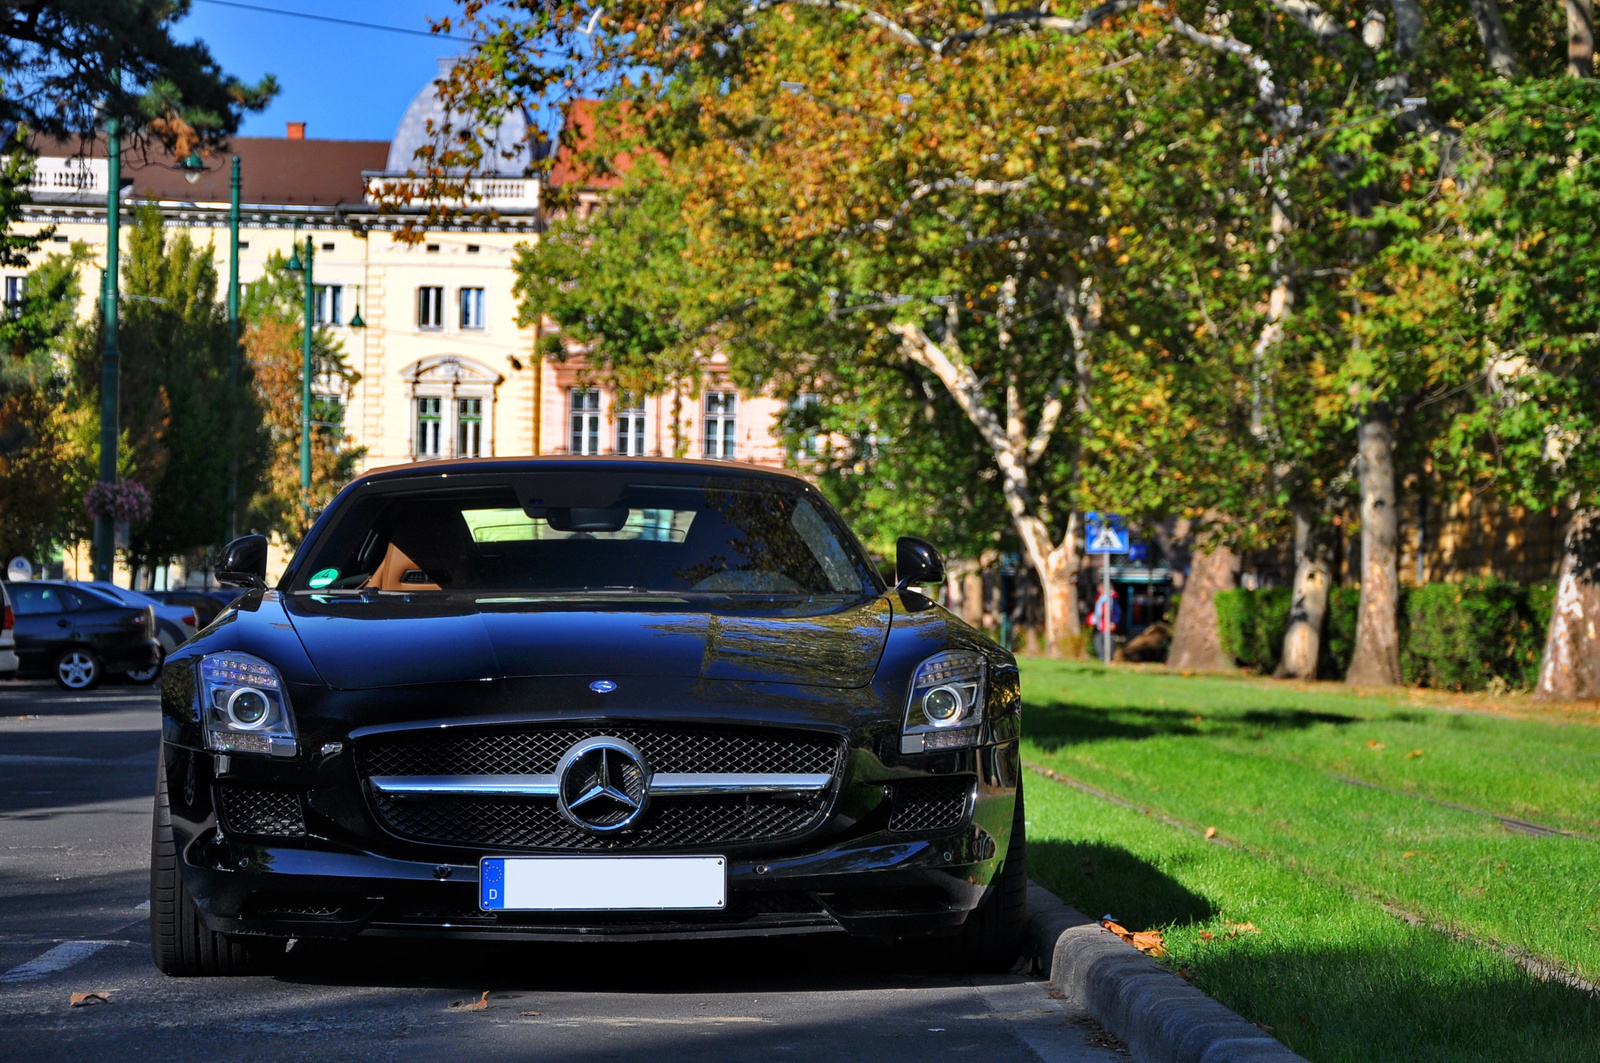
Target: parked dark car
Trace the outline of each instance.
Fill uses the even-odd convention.
[[[21,581],[8,584],[15,621],[15,638],[20,677],[52,675],[60,686],[73,690],[88,690],[100,684],[108,673],[148,674],[161,663],[162,651],[155,632],[155,617],[151,607],[130,606],[90,588],[53,581]]]
[[[172,605],[187,606],[194,610],[199,628],[206,627],[243,592],[238,589],[229,589],[223,592],[209,591],[145,591],[141,593],[160,602]]]
[[[927,542],[902,538],[891,588],[825,498],[799,477],[722,462],[571,458],[438,462],[374,472],[346,487],[316,522],[275,588],[265,588],[266,540],[256,535],[228,544],[218,578],[256,587],[167,662],[152,862],[152,943],[158,968],[179,975],[243,973],[296,939],[381,935],[488,940],[682,939],[840,931],[886,939],[940,937],[951,958],[973,969],[1008,970],[1018,955],[1026,890],[1017,668],[1011,655],[912,587],[943,580],[943,563]]]

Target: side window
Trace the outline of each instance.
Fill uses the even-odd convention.
[[[60,592],[57,588],[14,585],[10,590],[14,613],[19,616],[37,615],[63,612],[63,604]]]

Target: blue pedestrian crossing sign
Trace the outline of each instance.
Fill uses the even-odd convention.
[[[1090,512],[1086,514],[1086,554],[1126,554],[1129,550],[1129,533],[1121,517],[1117,514]]]

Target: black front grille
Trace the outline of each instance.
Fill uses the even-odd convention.
[[[597,836],[578,829],[561,817],[551,800],[465,797],[396,797],[374,794],[374,806],[383,824],[394,833],[419,840],[496,847],[602,851],[660,848],[690,848],[778,840],[800,835],[815,826],[826,813],[826,797],[789,798],[769,796],[662,798],[653,802],[637,828],[615,835]]]
[[[448,844],[520,849],[587,850],[689,849],[791,840],[817,827],[827,814],[832,792],[805,795],[657,796],[636,826],[616,835],[594,836],[563,819],[550,798],[370,795],[377,818],[391,832],[410,839]],[[793,773],[838,775],[844,742],[838,737],[802,731],[741,731],[641,726],[568,726],[544,729],[405,732],[365,740],[357,744],[358,766],[363,776],[552,774],[565,751],[584,739],[603,735],[623,739],[638,747],[652,771],[664,773]]]
[[[469,730],[454,734],[433,731],[383,735],[361,741],[356,749],[363,776],[538,774],[554,773],[562,754],[582,739],[603,735],[620,738],[637,746],[654,772],[683,773],[834,773],[842,744],[838,737],[793,731],[737,731],[675,728],[587,726],[515,731]]]
[[[906,780],[893,783],[893,809],[887,829],[896,832],[909,832],[939,830],[958,826],[965,818],[973,781],[969,775],[952,777]]]
[[[306,832],[299,796],[293,793],[223,785],[220,790],[223,821],[231,833],[247,835],[279,837],[304,837]]]

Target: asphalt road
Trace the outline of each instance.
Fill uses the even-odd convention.
[[[112,685],[84,695],[62,692],[49,683],[0,682],[0,1060],[53,1061],[299,1060],[512,1061],[824,1059],[841,1063],[952,1058],[997,1063],[1085,1063],[1129,1059],[1074,1003],[1051,996],[1045,982],[1021,975],[974,978],[928,972],[895,951],[826,938],[714,944],[477,947],[377,942],[334,947],[296,947],[277,976],[230,979],[171,979],[158,974],[150,962],[147,916],[149,830],[159,712],[151,689]],[[76,992],[107,992],[108,1003],[70,1007]],[[488,990],[486,1009],[451,1007],[479,1001]]]

